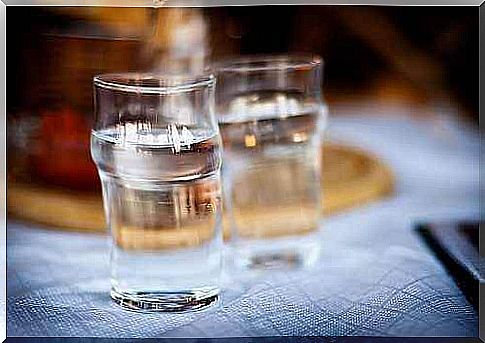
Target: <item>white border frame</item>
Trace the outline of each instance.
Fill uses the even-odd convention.
[[[0,92],[3,96],[0,96],[0,108],[1,114],[0,137],[2,141],[1,145],[2,161],[0,168],[0,173],[3,182],[0,187],[0,197],[1,201],[0,210],[0,214],[3,226],[0,234],[0,279],[4,280],[0,283],[0,341],[6,340],[6,254],[6,5],[2,2],[0,5],[0,44],[2,52],[3,63],[1,63],[0,71],[2,82]]]
[[[4,96],[0,96],[0,111],[1,119],[0,132],[2,159],[0,167],[0,174],[3,182],[0,187],[0,214],[3,226],[0,231],[0,343],[6,339],[6,319],[7,315],[6,300],[7,285],[6,287],[7,270],[6,265],[7,261],[6,252],[6,201],[7,197],[6,178],[6,6],[102,6],[125,7],[153,7],[153,0],[0,0],[0,44],[2,52],[0,55],[3,59],[0,69],[2,79],[0,93]],[[163,7],[199,7],[277,5],[370,5],[419,6],[481,6],[485,0],[368,0],[364,1],[354,0],[341,0],[338,4],[330,0],[305,0],[300,3],[295,0],[248,0],[244,2],[233,0],[166,0]],[[480,324],[479,337],[484,335]],[[485,319],[479,320],[483,324]],[[481,33],[480,40],[481,45]]]

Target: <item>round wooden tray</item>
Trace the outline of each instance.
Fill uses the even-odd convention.
[[[348,208],[355,207],[390,194],[393,189],[394,179],[391,171],[382,161],[364,151],[348,146],[333,144],[327,144],[322,148],[323,158],[323,199],[322,203],[324,215],[328,215]],[[16,183],[10,182],[8,186],[7,207],[9,215],[25,220],[31,221],[58,229],[98,232],[105,232],[105,223],[101,197],[99,195],[83,194],[69,190],[37,185]]]

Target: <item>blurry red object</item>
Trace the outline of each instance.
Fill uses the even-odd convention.
[[[69,107],[65,106],[57,110],[46,110],[41,115],[41,124],[40,128],[37,153],[33,157],[33,165],[35,176],[47,183],[62,186],[78,189],[91,190],[95,189],[99,187],[99,180],[96,168],[90,157],[90,126],[88,122],[82,114],[76,112]]]

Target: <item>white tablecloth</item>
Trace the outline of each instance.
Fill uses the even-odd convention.
[[[267,274],[264,278],[246,282],[226,280],[222,305],[206,312],[181,314],[139,314],[122,310],[109,299],[109,287],[106,242],[103,236],[47,230],[9,219],[7,244],[8,264],[7,333],[11,336],[24,336],[193,337],[308,335],[429,335],[478,336],[478,316],[439,261],[413,230],[413,222],[435,219],[478,219],[480,215],[479,200],[479,142],[478,129],[470,129],[460,122],[411,120],[397,113],[406,109],[387,109],[396,115],[388,118],[380,108],[358,106],[333,108],[329,130],[331,139],[356,145],[379,156],[393,168],[397,182],[396,194],[389,198],[324,219],[320,238],[323,245],[323,253],[315,270],[286,274]],[[363,111],[370,115],[360,116]]]

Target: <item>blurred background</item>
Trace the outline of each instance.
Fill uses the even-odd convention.
[[[450,222],[457,220],[478,221],[482,215],[479,169],[480,137],[478,125],[479,7],[413,6],[276,6],[189,8],[15,7],[7,6],[7,169],[9,333],[14,336],[70,336],[155,337],[166,334],[171,337],[209,336],[246,336],[309,335],[478,336],[478,315],[463,297],[449,273],[412,229],[421,224],[423,237],[449,252],[436,255],[471,269],[467,277],[459,267],[458,287],[480,276],[474,235]],[[261,283],[252,281],[229,286],[223,312],[218,311],[190,324],[191,318],[149,316],[139,320],[128,313],[117,313],[107,301],[106,243],[95,236],[35,229],[50,228],[106,232],[98,175],[89,153],[89,138],[93,115],[93,76],[101,73],[139,71],[199,73],[213,61],[241,54],[304,52],[320,54],[324,60],[323,96],[329,107],[329,126],[323,150],[323,185],[322,256],[316,270],[291,276],[271,277]],[[472,289],[469,299],[478,299]]]
[[[89,153],[89,136],[93,110],[92,77],[99,73],[134,71],[167,71],[200,72],[213,61],[237,55],[265,53],[308,52],[320,54],[325,62],[323,91],[333,117],[344,116],[348,103],[358,107],[368,104],[380,115],[390,116],[397,112],[387,108],[404,108],[407,116],[440,124],[445,116],[453,116],[452,120],[478,127],[478,10],[471,7],[301,6],[257,6],[253,7],[175,8],[35,7],[9,7],[7,25],[7,113],[8,143],[7,158],[9,192],[13,185],[30,185],[30,190],[24,194],[19,187],[14,203],[9,199],[9,212],[21,213],[27,205],[21,202],[30,197],[33,187],[41,192],[58,187],[66,192],[87,193],[99,191],[99,181]],[[441,113],[443,106],[454,110]],[[364,117],[370,110],[360,113]]]

